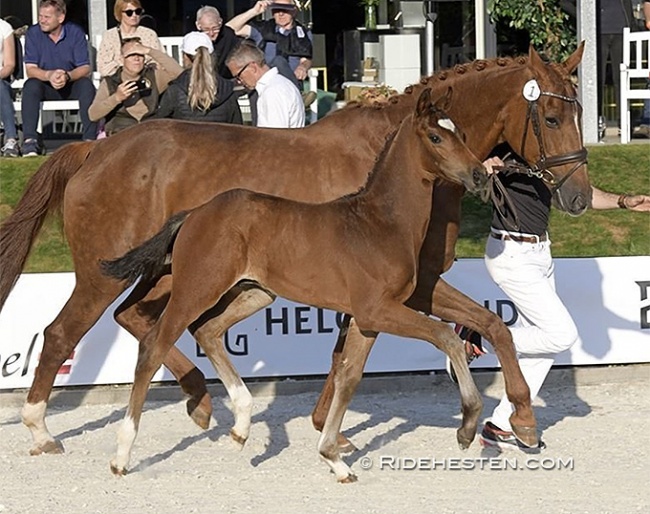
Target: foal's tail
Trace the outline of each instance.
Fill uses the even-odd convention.
[[[48,214],[55,212],[60,215],[66,186],[71,178],[77,173],[93,147],[94,141],[67,143],[44,162],[30,179],[21,198],[12,213],[0,226],[0,311],[21,273],[34,241]]]
[[[161,275],[167,261],[167,256],[171,251],[176,235],[191,211],[183,211],[171,217],[157,234],[139,246],[129,251],[123,256],[111,261],[102,261],[100,265],[103,273],[108,276],[120,280],[126,280],[130,286],[140,275],[145,282]]]

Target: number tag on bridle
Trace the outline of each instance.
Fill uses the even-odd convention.
[[[536,80],[535,79],[531,79],[524,85],[523,90],[523,95],[526,100],[531,101],[535,101],[539,98],[541,94],[541,90]]]

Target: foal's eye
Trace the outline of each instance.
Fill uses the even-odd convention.
[[[548,117],[544,119],[546,124],[549,128],[558,128],[560,123],[558,119],[554,117]]]
[[[429,137],[430,141],[434,144],[439,144],[443,141],[442,140],[439,135],[435,134],[431,134]]]

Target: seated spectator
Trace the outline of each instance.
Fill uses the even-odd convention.
[[[296,128],[303,127],[305,123],[305,110],[300,93],[292,82],[280,74],[277,68],[271,68],[265,61],[263,52],[254,44],[244,41],[231,54],[227,60],[227,65],[236,80],[249,90],[255,89],[258,95],[256,102],[257,117],[255,123],[257,127]]]
[[[233,79],[225,63],[226,59],[230,53],[239,44],[239,39],[232,28],[228,26],[224,26],[222,18],[219,12],[215,7],[209,6],[203,6],[196,12],[196,26],[198,30],[207,34],[212,42],[214,50],[212,56],[215,72],[225,78]]]
[[[301,82],[307,78],[307,73],[312,64],[312,32],[296,20],[297,9],[293,0],[277,0],[273,2],[266,0],[260,0],[250,9],[233,18],[227,23],[235,32],[238,36],[252,39],[264,52],[266,63],[271,67],[277,67],[280,73],[301,89]],[[273,18],[265,21],[253,20],[257,16],[263,14],[267,8],[271,10]]]
[[[135,125],[156,114],[159,104],[160,96],[166,89],[169,83],[182,72],[182,67],[171,57],[163,51],[145,46],[137,39],[123,41],[122,52],[123,66],[119,67],[115,73],[102,79],[94,101],[89,110],[90,120],[97,121],[105,117],[105,131],[108,136],[126,128]],[[150,57],[151,62],[145,65],[145,57]]]
[[[162,98],[157,117],[169,117],[177,119],[242,124],[242,117],[232,81],[214,73],[212,57],[213,49],[212,41],[206,33],[200,32],[191,32],[184,36],[182,45],[183,59],[186,68],[179,77],[172,81]]]
[[[139,38],[143,45],[158,50],[164,50],[156,32],[140,24],[144,13],[140,0],[116,0],[114,7],[114,16],[119,25],[104,32],[97,55],[97,70],[102,77],[114,74],[123,63],[121,49],[123,40]],[[151,61],[148,56],[145,65]]]
[[[4,128],[4,144],[1,150],[2,155],[8,157],[18,157],[20,152],[19,148],[15,114],[12,92],[10,83],[16,66],[16,60],[14,32],[12,26],[4,20],[0,19],[0,119]]]
[[[39,6],[39,23],[30,27],[26,33],[24,59],[27,79],[23,87],[22,98],[22,115],[24,139],[22,151],[23,156],[34,156],[42,152],[38,139],[37,128],[40,111],[40,101],[45,100],[64,100],[75,99],[79,101],[84,140],[94,140],[96,136],[96,125],[88,118],[88,109],[95,95],[95,89],[89,76],[91,72],[87,40],[83,30],[77,25],[65,21],[66,7],[64,0],[41,0]]]

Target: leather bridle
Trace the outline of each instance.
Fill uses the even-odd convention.
[[[547,157],[541,132],[541,127],[538,110],[538,97],[534,99],[527,99],[528,105],[520,152],[523,158],[529,125],[531,126],[539,147],[540,157],[536,163],[532,166],[520,164],[514,160],[507,161],[504,166],[493,168],[500,173],[519,173],[538,178],[545,182],[549,187],[552,195],[555,195],[562,185],[583,165],[587,163],[587,151],[584,146],[575,151],[560,155]],[[508,193],[495,172],[490,177],[490,193],[492,202],[495,208],[500,214],[504,224],[509,225],[512,230],[519,230],[519,220],[516,210]],[[539,96],[548,96],[577,105],[579,114],[577,119],[581,120],[582,107],[577,98],[546,91],[540,91]],[[574,167],[564,176],[558,180],[550,169],[559,166],[565,165],[575,163]],[[515,222],[510,222],[504,211],[505,206],[509,209],[513,216]]]
[[[539,147],[540,157],[538,161],[531,167],[527,168],[525,172],[530,176],[539,178],[549,185],[552,194],[555,194],[562,185],[583,165],[587,163],[587,150],[584,146],[575,151],[560,155],[547,157],[546,154],[541,132],[541,126],[539,117],[537,99],[533,100],[528,100],[528,104],[524,132],[522,138],[520,155],[523,156],[529,125],[531,125]],[[579,112],[578,119],[580,122],[582,109],[580,102],[575,97],[571,97],[551,92],[541,91],[539,96],[547,96],[559,99],[576,105]],[[559,166],[567,165],[575,162],[575,166],[564,176],[558,181],[550,169]]]

